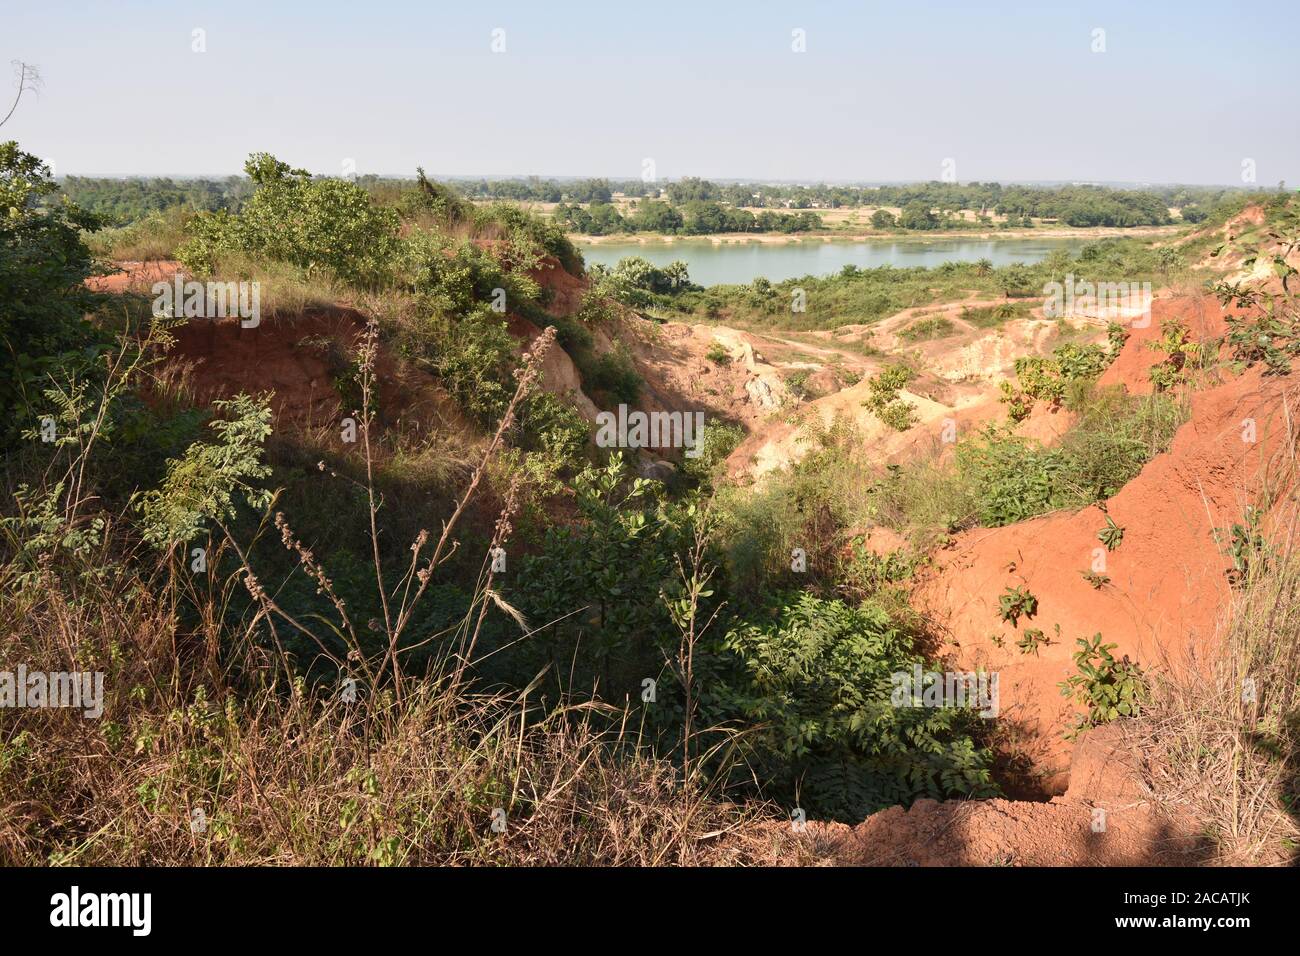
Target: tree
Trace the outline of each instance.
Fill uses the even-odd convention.
[[[681,213],[666,203],[652,200],[645,200],[630,218],[631,226],[638,231],[645,231],[669,234],[677,233],[682,229],[684,221]]]
[[[928,202],[920,201],[915,201],[907,204],[902,210],[899,223],[904,229],[931,230],[938,228],[939,222],[932,212]]]
[[[880,229],[890,229],[896,227],[898,222],[895,216],[887,210],[883,209],[878,209],[872,213],[870,221],[873,228]]]
[[[97,334],[83,317],[94,308],[99,298],[87,289],[84,281],[96,271],[92,257],[80,233],[100,229],[101,221],[64,197],[56,201],[59,190],[46,165],[37,157],[20,150],[16,142],[0,143],[0,437],[9,437],[31,422],[23,420],[51,371],[85,359],[84,350],[97,339]]]
[[[1009,298],[1027,291],[1030,281],[1030,273],[1027,267],[1021,263],[1012,263],[998,270],[998,282],[1006,297]]]

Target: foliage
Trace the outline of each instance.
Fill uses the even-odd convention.
[[[1027,628],[1016,643],[1022,654],[1037,656],[1039,647],[1047,645],[1051,643],[1041,628]]]
[[[612,396],[617,401],[629,405],[635,403],[641,392],[643,381],[626,346],[621,343],[612,350],[603,353],[590,360],[584,360],[581,364],[585,386],[595,393],[605,393]]]
[[[1221,545],[1222,553],[1231,560],[1231,567],[1225,571],[1232,587],[1243,587],[1250,578],[1252,567],[1259,572],[1267,569],[1268,557],[1266,541],[1261,531],[1264,510],[1252,505],[1247,507],[1242,521],[1233,523],[1229,528],[1212,528],[1212,535],[1216,543]]]
[[[1078,671],[1059,684],[1062,695],[1073,700],[1086,708],[1086,714],[1081,716],[1071,736],[1075,736],[1084,729],[1124,717],[1137,717],[1147,694],[1146,683],[1139,666],[1126,657],[1116,660],[1111,653],[1118,645],[1103,644],[1101,634],[1097,633],[1091,639],[1081,638],[1077,640],[1078,649],[1072,657]]]
[[[1036,615],[1038,608],[1038,600],[1025,586],[1019,585],[1014,588],[1007,586],[999,597],[998,602],[998,612],[1000,619],[1016,628],[1020,617],[1032,618]]]
[[[1150,349],[1164,353],[1164,358],[1149,369],[1150,380],[1159,392],[1186,381],[1188,362],[1194,363],[1201,355],[1201,344],[1192,341],[1190,331],[1183,321],[1166,317],[1161,324],[1161,337],[1156,341],[1147,344]]]
[[[98,230],[100,221],[65,198],[55,199],[59,190],[42,160],[19,149],[15,142],[0,143],[0,440],[11,442],[28,423],[51,376],[61,379],[89,368],[105,342],[84,319],[101,301],[85,287],[85,280],[96,271],[90,252],[82,241],[81,230]]]
[[[901,398],[898,392],[915,377],[915,372],[907,366],[896,364],[887,366],[868,382],[869,395],[861,404],[887,426],[898,431],[904,431],[916,423],[915,405]]]
[[[931,317],[921,319],[912,323],[899,333],[899,338],[907,342],[915,342],[946,337],[955,333],[956,329],[951,320],[944,317]]]
[[[1084,578],[1094,590],[1099,590],[1106,585],[1110,583],[1110,576],[1096,572],[1091,569],[1086,569],[1080,572]]]
[[[891,702],[891,674],[910,671],[914,663],[923,663],[884,611],[868,605],[855,609],[841,602],[799,593],[781,596],[766,608],[735,623],[713,647],[702,696],[704,717],[718,724],[736,722],[752,728],[743,745],[756,779],[768,781],[767,792],[814,815],[858,822],[874,810],[924,797],[979,796],[990,795],[989,755],[973,741],[971,712],[950,708],[895,707]]]
[[[572,523],[547,527],[536,551],[522,559],[513,599],[539,629],[531,639],[531,662],[555,667],[551,681],[574,680],[582,687],[598,682],[608,697],[630,692],[647,673],[656,673],[662,660],[657,643],[668,621],[658,596],[669,578],[682,532],[678,518],[668,506],[659,483],[633,476],[621,453],[614,453],[604,466],[588,466],[571,481],[579,519]]]
[[[266,400],[241,395],[231,400],[216,400],[213,405],[225,416],[209,423],[219,439],[212,443],[196,442],[188,448],[182,458],[168,462],[166,477],[159,489],[146,491],[139,502],[144,521],[144,539],[158,546],[187,541],[201,534],[207,521],[223,522],[235,516],[235,495],[239,494],[251,508],[260,509],[270,505],[271,493],[251,483],[269,475],[271,470],[263,463],[263,444],[271,432],[271,410]]]
[[[362,287],[375,287],[390,279],[392,266],[398,250],[398,215],[391,210],[375,206],[364,189],[354,183],[336,179],[313,179],[306,170],[295,169],[265,153],[254,153],[244,167],[256,189],[237,215],[224,210],[196,215],[190,222],[191,237],[177,252],[183,265],[201,274],[211,274],[222,253],[235,252],[293,264],[312,274],[321,270]]]
[[[1106,524],[1098,533],[1097,537],[1105,547],[1107,551],[1115,551],[1122,542],[1124,534],[1124,528],[1116,524],[1110,515],[1106,515]]]

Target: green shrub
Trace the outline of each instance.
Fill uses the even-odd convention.
[[[103,339],[85,319],[86,314],[96,308],[101,299],[85,288],[85,280],[96,271],[91,254],[81,239],[81,230],[97,230],[101,222],[66,199],[54,200],[59,190],[42,160],[20,150],[15,142],[0,143],[0,438],[7,443],[32,422],[35,408],[43,407],[42,392],[53,374],[61,380],[69,377],[62,372],[84,372],[91,366],[96,346],[103,346]]]
[[[160,547],[192,539],[204,530],[210,521],[227,521],[235,516],[235,496],[240,495],[251,508],[265,508],[271,501],[270,493],[252,482],[270,475],[270,470],[263,462],[263,446],[272,429],[270,408],[265,400],[242,395],[230,400],[217,400],[213,405],[225,416],[209,423],[220,439],[215,443],[197,442],[192,444],[181,458],[168,462],[166,476],[159,489],[147,491],[140,500],[145,539]]]
[[[899,338],[907,342],[915,342],[946,337],[954,334],[957,330],[951,320],[943,317],[930,317],[913,322],[899,333]]]
[[[1016,628],[1020,617],[1032,618],[1036,615],[1038,608],[1038,599],[1024,586],[1018,586],[1014,588],[1007,586],[999,597],[999,608],[998,612],[1000,619]]]
[[[904,431],[916,423],[915,405],[902,399],[897,393],[915,377],[915,372],[907,366],[895,364],[887,366],[869,382],[869,396],[862,404],[885,425],[897,431]]]
[[[588,362],[581,367],[585,386],[592,391],[607,393],[619,402],[631,405],[635,403],[641,392],[643,381],[636,369],[630,351],[621,344],[614,349],[601,354]]]
[[[622,698],[646,676],[658,673],[664,660],[661,643],[669,632],[669,619],[659,596],[675,574],[675,556],[682,541],[680,520],[664,500],[661,484],[634,476],[621,453],[614,453],[605,466],[590,465],[574,477],[572,484],[577,520],[548,527],[532,553],[522,559],[511,597],[538,629],[520,653],[524,665],[515,676],[525,682],[535,676],[539,667],[552,666],[548,679],[558,694],[576,686],[589,691],[596,684],[608,698]]]
[[[991,424],[975,438],[960,442],[957,449],[957,465],[962,477],[976,496],[975,509],[979,524],[987,526],[999,526],[1023,520],[1065,506],[1066,498],[1059,479],[1066,467],[1061,451],[1043,448],[1038,442],[1016,436]]]
[[[399,218],[394,211],[374,205],[366,191],[356,184],[337,179],[313,179],[306,170],[294,169],[265,152],[252,154],[244,167],[257,189],[237,216],[224,211],[197,213],[188,225],[190,237],[177,252],[182,264],[199,274],[210,274],[222,252],[248,253],[263,258],[291,263],[313,274],[322,270],[361,287],[375,287],[390,281],[399,248]]]
[[[992,795],[989,755],[972,738],[973,714],[960,709],[895,707],[891,702],[891,674],[909,671],[922,660],[885,612],[868,604],[856,609],[841,602],[799,593],[781,597],[768,607],[735,623],[711,649],[700,670],[706,673],[704,719],[752,728],[743,740],[747,756],[745,774],[767,783],[766,793],[813,815],[857,822],[876,810],[922,798]]]
[[[703,430],[702,447],[700,454],[693,458],[684,456],[682,464],[682,473],[703,485],[711,482],[714,474],[732,453],[743,441],[746,435],[743,426],[722,422],[709,422]]]
[[[1078,671],[1058,685],[1062,695],[1084,706],[1087,712],[1079,720],[1070,736],[1075,736],[1084,729],[1124,717],[1138,716],[1147,693],[1146,683],[1139,666],[1126,657],[1116,660],[1110,652],[1118,646],[1114,644],[1103,644],[1101,634],[1097,633],[1091,639],[1081,638],[1076,641],[1079,649],[1072,657]]]

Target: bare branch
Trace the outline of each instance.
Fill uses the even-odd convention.
[[[36,66],[16,59],[13,63],[18,82],[17,94],[8,112],[0,122],[0,128],[12,117],[25,91],[30,89],[34,92],[39,89],[42,84],[42,79]]]

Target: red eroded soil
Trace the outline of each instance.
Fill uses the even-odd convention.
[[[982,667],[1000,672],[1001,716],[1025,741],[1025,754],[1044,777],[1047,792],[1063,791],[1072,747],[1062,736],[1074,722],[1074,708],[1061,694],[1057,684],[1073,673],[1076,640],[1100,632],[1107,643],[1117,644],[1116,657],[1127,655],[1148,667],[1183,658],[1212,637],[1229,593],[1225,572],[1229,563],[1211,533],[1241,520],[1247,504],[1257,503],[1265,486],[1287,483],[1284,399],[1290,387],[1285,380],[1265,379],[1258,368],[1192,395],[1191,419],[1180,428],[1169,450],[1154,459],[1108,503],[1107,512],[1125,532],[1120,546],[1106,554],[1097,536],[1107,517],[1098,507],[1058,513],[1000,528],[970,530],[935,556],[935,568],[919,582],[913,601],[950,641],[955,664],[964,669]],[[1157,300],[1150,327],[1135,330],[1102,381],[1139,392],[1150,388],[1145,369],[1160,357],[1144,344],[1158,336],[1161,319],[1178,316],[1200,337],[1221,332],[1223,314],[1212,300],[1196,299]],[[1014,628],[998,617],[998,598],[1006,587],[1025,586],[1038,600],[1038,615]],[[1015,644],[1027,628],[1040,628],[1052,643],[1026,655]],[[1082,575],[1101,555],[1110,582],[1097,591]],[[1256,441],[1243,440],[1245,420],[1255,421]]]
[[[263,318],[255,328],[243,328],[239,319],[191,320],[175,330],[176,344],[168,354],[167,365],[182,378],[200,405],[242,393],[255,395],[271,391],[271,406],[277,423],[303,428],[337,428],[342,416],[356,409],[344,409],[339,381],[352,375],[357,346],[366,325],[363,315],[342,307],[313,311],[291,318]],[[387,427],[427,428],[435,422],[444,427],[463,428],[457,408],[430,377],[405,363],[381,345],[376,360],[378,422]]]
[[[756,862],[779,865],[944,866],[1087,866],[1190,865],[1207,861],[1211,851],[1191,819],[1170,817],[1149,802],[1140,784],[1135,753],[1118,724],[1091,730],[1077,751],[1068,792],[1046,802],[1031,802],[1000,799],[973,801],[920,799],[909,808],[895,807],[875,813],[856,826],[811,822],[799,833],[788,823],[765,824],[746,833],[740,842]]]
[[[587,280],[567,272],[556,258],[548,256],[543,259],[542,267],[527,274],[550,294],[545,307],[550,314],[558,316],[567,316],[579,310],[588,286]]]
[[[148,291],[155,282],[173,282],[177,273],[185,273],[178,262],[167,260],[140,262],[121,262],[116,265],[123,271],[107,276],[96,276],[87,280],[87,286],[96,291],[114,293],[120,293],[128,291]]]

